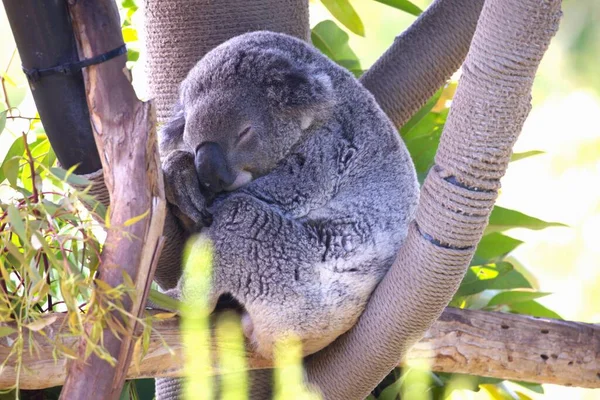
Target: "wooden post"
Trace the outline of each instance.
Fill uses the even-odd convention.
[[[162,243],[162,232],[166,207],[154,126],[154,117],[151,104],[140,102],[136,96],[125,67],[125,55],[84,69],[86,95],[94,137],[102,163],[105,182],[110,195],[110,228],[104,247],[97,277],[112,287],[125,283],[125,273],[134,281],[137,295],[121,299],[123,306],[131,315],[139,316],[145,303]],[[117,362],[114,367],[94,354],[84,361],[86,341],[80,339],[78,347],[79,359],[69,363],[68,372],[60,399],[117,399],[121,392],[132,351],[132,335],[136,322],[121,318],[122,325],[126,327],[128,334],[118,337],[106,327],[103,332],[103,346]],[[114,0],[69,0],[69,8],[81,59],[88,59],[105,53],[123,45],[118,10]],[[132,224],[127,223],[140,217],[139,221]]]

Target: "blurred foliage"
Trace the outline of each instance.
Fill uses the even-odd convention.
[[[100,345],[98,336],[102,326],[108,326],[116,332],[123,332],[123,326],[107,311],[120,309],[119,298],[132,292],[130,286],[111,288],[96,279],[97,286],[92,291],[92,279],[97,269],[106,227],[102,222],[106,211],[82,190],[74,190],[69,184],[85,187],[86,180],[56,166],[56,159],[37,115],[22,116],[18,108],[27,95],[19,70],[14,68],[15,49],[5,49],[12,53],[7,67],[1,65],[3,97],[0,106],[0,140],[9,145],[0,154],[0,322],[13,321],[19,329],[0,328],[0,337],[13,340],[14,358],[18,356],[25,342],[33,340],[32,331],[44,337],[45,328],[57,317],[50,312],[63,312],[68,325],[65,335],[81,335],[88,340],[89,350],[111,361]],[[537,230],[562,224],[544,221],[514,210],[496,207],[466,275],[451,304],[457,307],[509,312],[553,318],[561,317],[536,301],[549,293],[540,292],[534,275],[509,255],[523,242],[504,234],[510,227]],[[368,397],[377,400],[410,399],[444,399],[456,390],[486,391],[492,399],[529,399],[517,386],[543,394],[541,385],[517,382],[510,386],[504,381],[489,378],[432,372],[425,366],[415,363],[393,370]],[[435,94],[399,131],[412,156],[421,183],[432,166],[457,82],[450,82]],[[363,73],[362,63],[350,46],[350,36],[345,29],[361,37],[368,34],[358,12],[348,0],[320,0],[333,17],[315,25],[311,35],[314,45],[327,56],[359,77]],[[208,350],[206,332],[208,314],[197,311],[206,308],[205,299],[199,297],[190,308],[182,309],[184,337],[189,353],[189,387],[190,398],[197,398],[198,392],[209,394],[210,378],[204,371],[210,369]],[[243,340],[238,322],[225,314],[217,323],[218,342],[230,344],[219,350],[221,371],[228,372],[221,381],[224,399],[244,399],[248,380],[244,373]],[[276,398],[315,398],[301,384],[300,354],[291,337],[277,354]],[[122,0],[120,9],[123,25],[123,35],[128,47],[128,66],[132,67],[139,58],[138,31],[133,19],[138,9],[135,0]],[[202,293],[210,263],[210,252],[206,246],[203,254],[195,254],[188,248],[188,257],[197,260],[190,265],[205,266],[188,284],[191,292]],[[151,380],[127,382],[121,399],[150,399],[154,389]],[[414,15],[419,15],[421,8],[407,0],[372,0]],[[146,328],[136,344],[137,351],[134,364],[147,352],[151,320],[138,321]],[[72,350],[63,345],[60,334],[52,339],[60,355],[76,357]],[[513,162],[541,153],[534,151],[513,155]],[[583,29],[579,34],[583,43],[589,43],[591,33]],[[83,324],[92,321],[94,327],[88,335],[83,329]],[[57,388],[44,391],[47,398],[55,398]],[[102,301],[91,302],[93,296],[102,297]],[[159,301],[161,297],[153,292],[153,299]]]

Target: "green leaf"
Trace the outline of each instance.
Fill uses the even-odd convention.
[[[488,302],[488,306],[508,305],[512,305],[516,303],[526,302],[532,300],[539,298],[544,297],[550,294],[545,292],[521,291],[507,291],[499,293],[495,296]]]
[[[5,111],[0,112],[0,134],[2,133],[5,127],[7,118],[7,110],[3,110]]]
[[[18,175],[19,164],[25,150],[23,139],[22,137],[17,137],[9,149],[0,167],[0,183],[2,183],[5,179],[10,178],[9,181],[13,186],[16,185],[16,178]]]
[[[495,206],[491,214],[489,224],[486,230],[486,234],[502,231],[513,228],[523,228],[535,230],[539,230],[551,227],[565,227],[565,224],[554,222],[547,222],[537,218],[529,216],[521,212],[497,206]]]
[[[400,394],[400,393],[402,386],[402,378],[400,378],[388,386],[384,389],[383,390],[378,397],[377,400],[396,400]]]
[[[365,37],[364,26],[360,18],[348,0],[320,0],[332,15],[352,32],[360,36]]]
[[[400,132],[403,137],[407,133],[423,119],[431,111],[438,101],[442,94],[444,89],[440,88],[427,102],[420,110],[415,113],[411,119],[404,124],[400,129]]]
[[[523,159],[542,154],[546,154],[545,153],[544,151],[532,150],[534,151],[530,151],[519,153],[514,153],[511,157],[511,162],[517,161]]]
[[[496,232],[483,236],[476,250],[475,255],[470,265],[481,265],[496,261],[511,252],[523,242],[497,232]]]
[[[138,61],[140,55],[139,51],[131,49],[128,49],[127,52],[127,61],[133,61],[131,62]]]
[[[411,2],[407,0],[374,0],[376,1],[406,12],[416,16],[418,16],[423,12],[420,8]]]
[[[86,186],[92,183],[87,179],[82,176],[77,175],[72,173],[71,171],[67,171],[62,168],[56,167],[52,167],[54,168],[50,168],[51,173],[59,179],[73,185]]]
[[[179,310],[181,307],[181,302],[155,290],[156,289],[151,289],[149,293],[148,298],[150,301],[158,306],[167,310]]]
[[[537,317],[545,318],[560,319],[564,319],[558,314],[544,306],[534,300],[529,301],[516,303],[510,306],[510,311],[515,313]]]
[[[529,289],[533,287],[530,282],[508,262],[499,262],[499,263],[480,266],[470,267],[467,272],[454,298],[472,295],[491,289],[506,289],[525,288]]]
[[[331,20],[327,20],[319,23],[312,29],[311,38],[313,45],[319,49],[324,54],[332,60],[344,67],[350,70],[362,70],[357,57],[348,44],[349,36]]]
[[[520,381],[510,381],[530,390],[536,393],[540,394],[544,394],[544,389],[542,385],[540,384],[528,382]]]
[[[121,2],[121,6],[124,8],[137,8],[136,2],[133,0],[124,0]]]
[[[7,336],[15,332],[16,332],[16,330],[8,326],[0,326],[0,338]]]
[[[24,241],[27,239],[25,228],[23,221],[19,212],[14,205],[10,204],[7,210],[8,220],[11,225],[13,231]]]

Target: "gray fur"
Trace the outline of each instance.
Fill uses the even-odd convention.
[[[236,37],[212,50],[193,68],[181,86],[180,95],[181,109],[161,132],[160,142],[169,191],[177,193],[169,198],[198,227],[205,225],[200,219],[201,207],[209,202],[213,223],[202,228],[198,241],[211,240],[215,251],[211,299],[214,304],[221,294],[229,293],[243,305],[251,322],[245,326],[247,334],[261,354],[270,357],[274,339],[292,331],[302,339],[306,355],[326,346],[355,323],[374,288],[390,266],[406,235],[409,222],[413,218],[418,198],[418,185],[412,161],[394,126],[378,106],[372,96],[351,74],[328,59],[308,44],[286,35],[266,32],[255,32]],[[180,152],[192,154],[203,141],[215,141],[223,147],[233,168],[251,171],[255,179],[235,191],[219,194],[215,200],[181,200],[201,195],[189,172],[189,163],[169,160],[186,158]],[[236,134],[249,123],[254,128],[252,143],[235,147]]]

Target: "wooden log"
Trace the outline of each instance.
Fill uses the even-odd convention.
[[[135,285],[134,296],[125,295],[119,300],[130,315],[138,316],[143,310],[162,244],[162,235],[166,206],[155,133],[152,104],[139,101],[130,82],[130,75],[125,67],[126,57],[122,56],[85,68],[84,73],[86,95],[95,142],[101,158],[105,183],[110,196],[110,228],[105,242],[97,277],[112,288],[127,282],[129,277]],[[124,318],[115,312],[114,316],[125,332],[116,332],[105,326],[101,334],[103,347],[116,362],[114,366],[94,354],[85,359],[87,340],[81,337],[77,347],[78,358],[70,362],[61,398],[77,400],[87,398],[110,399],[119,398],[131,356],[133,346],[132,335],[136,323],[129,318]],[[70,0],[68,4],[78,48],[80,59],[90,59],[123,46],[118,9],[114,0]],[[93,299],[103,307],[102,296],[96,294]],[[91,333],[93,324],[87,323],[86,332]]]
[[[537,318],[511,314],[447,308],[426,335],[408,354],[408,360],[425,360],[433,371],[469,374],[505,379],[591,388],[600,388],[600,325]],[[181,342],[177,318],[168,320],[156,321],[153,326],[157,330],[152,334],[148,353],[136,369],[135,362],[129,367],[127,379],[181,376],[183,363]],[[30,352],[28,347],[23,352],[23,367],[20,373],[20,387],[24,389],[38,389],[62,385],[65,379],[65,358],[59,358],[55,363],[52,353],[53,346],[48,342],[57,336],[62,321],[62,315],[46,331],[48,339],[40,339],[36,351]],[[0,389],[11,387],[17,382],[17,360],[11,356],[0,374]],[[270,362],[249,351],[246,355],[249,368],[258,369],[273,366]],[[10,352],[3,337],[0,341],[0,361],[6,360]],[[216,350],[218,344],[215,337],[210,350]],[[67,346],[75,345],[75,339],[64,342]],[[161,342],[161,336],[174,354]],[[214,367],[214,373],[219,373],[218,367]]]

